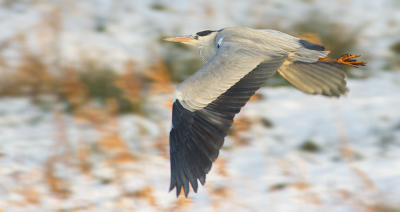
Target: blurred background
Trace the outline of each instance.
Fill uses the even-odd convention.
[[[280,211],[348,211],[389,212],[400,211],[400,0],[193,0],[0,0],[0,211]],[[278,30],[326,46],[331,52],[330,57],[337,58],[344,53],[361,54],[360,61],[368,61],[368,66],[357,69],[344,66],[350,91],[348,96],[339,99],[307,95],[293,88],[281,76],[274,76],[257,93],[239,114],[211,171],[207,176],[207,184],[196,193],[191,192],[189,198],[175,197],[175,191],[168,193],[170,172],[168,139],[173,95],[176,85],[204,65],[196,47],[166,42],[162,38],[191,34],[207,29],[217,30],[229,26]]]

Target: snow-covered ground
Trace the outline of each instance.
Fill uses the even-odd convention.
[[[339,100],[307,95],[288,87],[280,88],[262,88],[259,92],[264,99],[248,103],[238,117],[252,123],[247,131],[239,133],[239,137],[248,141],[239,145],[232,136],[228,137],[218,160],[208,176],[206,185],[200,188],[197,194],[191,192],[189,202],[180,203],[188,210],[199,211],[221,210],[254,211],[354,211],[358,208],[366,208],[381,204],[387,204],[399,207],[400,186],[400,109],[400,75],[396,73],[383,73],[366,80],[349,80],[350,94]],[[174,192],[168,193],[169,177],[169,158],[153,146],[166,131],[164,125],[168,125],[169,110],[161,107],[157,110],[162,120],[146,119],[133,115],[126,115],[118,118],[119,133],[137,159],[127,163],[108,163],[107,158],[97,153],[90,153],[90,174],[82,173],[77,167],[78,159],[55,161],[54,174],[67,185],[67,199],[54,194],[49,187],[47,165],[54,155],[63,155],[65,142],[77,149],[79,142],[90,143],[97,137],[90,127],[65,115],[57,118],[56,113],[43,112],[24,99],[1,99],[0,104],[1,123],[0,128],[1,177],[0,206],[4,211],[52,211],[57,208],[67,210],[122,211],[156,211],[170,209],[177,204]],[[24,205],[29,194],[25,194],[27,188],[34,190],[39,200],[34,204]],[[313,152],[302,151],[300,147],[306,141],[312,141],[318,148]],[[343,146],[351,152],[348,158],[340,153]],[[262,119],[267,119],[274,124],[271,128],[264,126]],[[151,188],[150,199],[146,195],[146,189]],[[147,132],[141,134],[139,128]]]
[[[262,88],[259,92],[264,98],[249,103],[238,117],[252,123],[248,131],[240,133],[239,137],[247,139],[247,144],[236,145],[233,137],[228,137],[219,159],[208,176],[206,185],[200,188],[196,195],[192,192],[184,210],[209,211],[219,207],[222,211],[232,210],[243,211],[353,211],[361,207],[367,208],[379,204],[399,205],[400,187],[400,111],[397,106],[400,102],[400,75],[396,73],[383,73],[366,80],[349,80],[350,94],[339,100],[307,95],[288,87],[280,88]],[[57,208],[67,210],[76,209],[102,211],[119,211],[133,209],[137,211],[155,211],[170,209],[176,204],[175,192],[168,193],[169,177],[169,159],[153,147],[159,136],[166,133],[162,125],[168,125],[169,120],[148,120],[129,114],[118,119],[121,135],[137,159],[130,163],[117,165],[93,154],[90,159],[91,175],[83,174],[75,165],[55,162],[55,174],[68,185],[68,198],[61,198],[50,191],[46,171],[49,158],[65,150],[55,146],[60,145],[60,125],[64,125],[65,142],[77,147],[80,142],[90,143],[96,136],[91,134],[91,128],[64,115],[57,118],[53,113],[43,112],[24,99],[1,99],[0,104],[1,123],[0,128],[1,175],[0,206],[4,211],[52,211]],[[126,196],[123,192],[134,193],[151,188],[152,201]],[[28,188],[34,190],[39,200],[34,204],[23,205],[27,197],[24,191]],[[316,152],[301,151],[299,147],[306,141],[311,141],[318,147]],[[348,159],[341,153],[341,147],[346,147],[351,153]],[[159,108],[157,112],[168,117],[169,109]],[[274,126],[266,128],[261,119],[268,119]],[[144,128],[147,134],[141,134],[138,128]],[[344,134],[345,138],[337,137]]]
[[[0,45],[1,72],[11,71],[20,59],[21,46],[12,42],[20,40],[23,34],[30,49],[45,58],[51,72],[55,61],[70,67],[85,59],[95,59],[118,70],[129,60],[145,66],[152,56],[164,53],[159,38],[189,34],[205,29],[218,29],[229,26],[263,27],[277,25],[280,29],[289,31],[292,25],[305,20],[315,10],[333,22],[338,23],[350,29],[363,26],[354,49],[370,55],[368,67],[359,70],[369,70],[368,79],[348,79],[349,95],[340,99],[306,95],[290,87],[263,88],[258,91],[262,98],[248,103],[237,117],[240,121],[236,123],[209,175],[205,186],[200,187],[197,194],[190,192],[190,199],[176,198],[175,191],[168,193],[170,169],[169,165],[168,132],[170,125],[170,109],[164,107],[165,99],[172,99],[172,95],[162,94],[146,99],[146,109],[152,112],[148,117],[134,114],[112,117],[100,111],[98,118],[103,124],[61,113],[60,105],[48,105],[44,109],[31,103],[28,98],[0,98],[0,211],[237,211],[378,211],[393,207],[400,211],[400,70],[382,71],[394,54],[389,47],[400,40],[400,6],[397,0],[368,1],[362,0],[344,0],[242,1],[238,0],[196,1],[173,0],[145,1],[80,0],[76,1],[37,1],[33,4],[22,1],[0,1]],[[5,60],[9,66],[2,65]]]

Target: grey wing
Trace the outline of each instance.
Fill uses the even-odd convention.
[[[327,96],[334,96],[339,97],[340,95],[344,95],[348,92],[348,88],[346,86],[345,75],[340,66],[336,64],[318,62],[318,58],[325,58],[330,51],[324,51],[325,49],[323,46],[303,40],[295,38],[284,33],[272,30],[262,30],[269,34],[269,38],[273,38],[274,41],[279,40],[283,43],[287,43],[287,40],[291,40],[299,43],[301,47],[289,54],[288,59],[278,71],[288,82],[298,89],[306,93],[313,94],[319,94]]]
[[[170,190],[176,187],[178,196],[183,186],[186,197],[188,195],[190,182],[194,191],[197,192],[198,184],[197,179],[203,186],[206,180],[206,175],[210,170],[213,162],[217,159],[220,149],[224,142],[224,138],[233,122],[234,117],[241,109],[260,86],[264,84],[266,80],[276,72],[286,59],[287,55],[274,56],[272,57],[266,56],[260,57],[257,52],[250,52],[244,49],[232,48],[232,46],[226,45],[221,47],[215,56],[201,69],[193,76],[184,81],[178,88],[176,92],[176,98],[173,104],[172,121],[172,128],[170,132],[171,183]]]
[[[313,94],[319,94],[327,96],[334,96],[339,97],[340,95],[344,95],[348,92],[348,88],[346,86],[345,75],[340,66],[336,64],[313,61],[307,61],[302,58],[298,59],[298,55],[301,57],[307,56],[310,58],[309,54],[325,53],[324,47],[304,40],[299,40],[303,47],[296,52],[297,54],[292,54],[284,64],[278,71],[288,82],[298,89],[306,93]],[[302,52],[309,52],[303,55]]]
[[[204,107],[219,96],[237,82],[258,65],[265,60],[272,60],[276,58],[276,55],[269,56],[266,52],[255,50],[249,50],[240,46],[240,45],[229,43],[224,43],[218,50],[214,57],[204,66],[198,71],[183,82],[176,88],[175,98],[180,100],[184,107],[190,110],[200,109]]]
[[[313,94],[319,94],[327,96],[334,96],[339,97],[340,95],[344,95],[348,92],[348,88],[346,86],[345,75],[340,66],[336,64],[320,62],[308,63],[296,61],[283,66],[277,71],[288,81],[288,82],[298,89],[306,93]]]

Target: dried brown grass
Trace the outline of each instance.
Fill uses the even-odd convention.
[[[128,61],[123,72],[112,77],[108,83],[117,88],[116,97],[105,97],[101,106],[90,104],[94,97],[91,91],[93,86],[82,79],[82,71],[75,68],[59,66],[59,58],[54,60],[51,65],[56,65],[61,74],[55,75],[48,73],[49,66],[43,58],[47,55],[52,54],[58,55],[57,49],[52,46],[48,46],[38,55],[32,52],[27,48],[22,48],[22,60],[13,73],[8,73],[7,78],[13,80],[3,81],[1,85],[0,96],[29,96],[37,103],[39,95],[50,94],[58,97],[70,106],[71,114],[76,121],[88,124],[94,128],[101,136],[93,142],[96,149],[83,138],[76,149],[73,148],[66,134],[66,128],[63,111],[55,110],[56,126],[58,133],[55,137],[54,154],[44,163],[44,180],[48,187],[50,192],[61,199],[66,199],[73,195],[71,185],[65,180],[59,176],[55,167],[59,164],[79,169],[82,174],[95,178],[91,173],[92,169],[91,158],[103,154],[97,163],[105,162],[115,169],[115,178],[108,182],[118,184],[121,191],[121,198],[127,196],[133,198],[145,200],[160,210],[179,211],[190,211],[193,201],[189,198],[184,198],[182,192],[171,208],[159,208],[154,195],[154,188],[149,185],[139,190],[132,192],[127,192],[122,178],[125,170],[118,165],[140,163],[142,159],[134,154],[126,143],[119,135],[117,117],[120,111],[119,100],[124,99],[132,104],[132,112],[145,116],[143,106],[148,95],[170,94],[174,92],[171,75],[165,62],[160,57],[147,69],[139,70],[132,61]],[[297,165],[297,173],[291,165],[284,161],[277,162],[281,167],[283,175],[297,179],[293,183],[283,184],[270,188],[270,192],[291,187],[304,193],[299,198],[316,205],[322,204],[321,198],[312,191],[313,185],[307,181],[307,168]],[[250,141],[240,137],[241,133],[249,131],[251,125],[261,120],[252,120],[244,115],[235,120],[230,136],[235,140],[234,146],[248,145]],[[56,43],[59,34],[62,17],[59,8],[48,13],[49,18],[39,33],[43,33],[47,29],[51,29],[53,37],[48,39],[43,34],[43,43]],[[379,205],[367,205],[354,193],[344,190],[338,190],[337,192],[343,201],[349,202],[356,210],[379,211]],[[210,189],[209,195],[213,198],[212,205],[216,211],[221,210],[221,204],[225,201],[229,202],[233,195],[232,190],[225,186],[217,186]],[[41,203],[41,194],[35,187],[27,187],[18,191],[24,198],[26,202],[14,201],[9,201],[8,204],[24,207]],[[376,186],[366,173],[357,168],[351,168],[360,181],[363,189],[373,192],[379,192]],[[153,147],[163,154],[164,158],[169,159],[168,144],[168,134],[163,134],[155,139]],[[346,132],[339,125],[338,130],[342,146],[342,157],[349,159],[353,154],[347,144]],[[219,157],[216,162],[217,173],[227,179],[231,177],[227,171],[228,159]],[[0,44],[0,51],[13,43],[17,43],[22,46],[26,45],[24,34],[20,33],[14,38]],[[321,40],[317,34],[309,33],[300,38],[321,45]],[[6,60],[0,57],[0,67],[8,67]],[[168,100],[162,105],[167,108],[171,108],[172,100]],[[262,98],[258,95],[251,97],[251,102]],[[77,211],[83,207],[76,207]],[[46,41],[53,38],[52,42]]]
[[[90,174],[91,166],[89,161],[90,153],[86,143],[84,142],[80,142],[79,145],[77,152],[77,156],[78,164],[80,170],[82,174],[88,175]]]
[[[51,192],[58,197],[64,199],[68,198],[71,194],[70,187],[67,182],[58,176],[57,175],[55,169],[56,162],[55,158],[49,158],[46,163],[45,166],[45,181],[48,185]]]
[[[175,212],[177,211],[182,212],[191,211],[191,206],[193,202],[190,198],[186,198],[185,199],[184,194],[182,190],[180,196],[178,199],[171,208],[170,207],[167,211]]]
[[[40,193],[35,188],[31,187],[29,187],[19,190],[17,190],[16,193],[18,193],[22,195],[24,197],[27,204],[32,204],[36,205],[40,203]]]

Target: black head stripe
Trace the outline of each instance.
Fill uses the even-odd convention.
[[[215,31],[212,30],[205,30],[203,31],[195,33],[200,36],[206,36]]]

